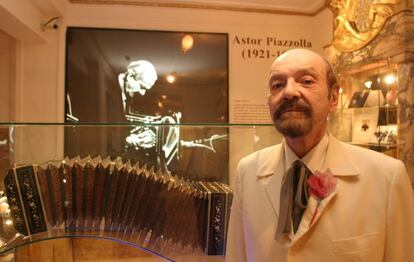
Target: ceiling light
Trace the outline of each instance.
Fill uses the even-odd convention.
[[[194,40],[192,36],[188,34],[187,34],[182,38],[181,45],[182,50],[184,53],[190,50],[191,49],[192,49],[194,42]]]
[[[364,82],[364,86],[369,89],[370,89],[372,85],[372,81],[368,80]]]
[[[173,74],[168,74],[166,77],[166,81],[171,84],[173,84],[175,82],[176,78]]]
[[[385,83],[391,85],[389,84],[393,84],[394,83],[396,79],[394,75],[392,74],[388,74],[390,75],[386,75],[384,79]]]

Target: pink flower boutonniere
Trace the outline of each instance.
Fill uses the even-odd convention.
[[[307,183],[310,193],[310,195],[312,195],[317,199],[318,203],[318,204],[312,216],[311,220],[310,225],[312,225],[316,216],[318,212],[318,209],[320,205],[322,200],[331,194],[334,190],[336,186],[337,180],[330,171],[329,169],[324,173],[317,171],[313,175],[308,178]]]

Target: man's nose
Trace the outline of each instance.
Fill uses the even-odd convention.
[[[289,79],[286,84],[286,86],[284,89],[284,97],[285,99],[289,99],[298,98],[300,95],[299,86],[297,82],[293,79]]]

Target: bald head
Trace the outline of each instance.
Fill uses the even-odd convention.
[[[275,59],[275,63],[279,61],[291,58],[298,59],[302,58],[300,57],[305,57],[309,59],[322,60],[320,61],[324,60],[320,55],[310,50],[306,49],[290,49],[279,56]]]
[[[281,63],[286,64],[293,63],[297,64],[298,63],[309,64],[320,65],[325,68],[326,72],[326,81],[329,93],[330,94],[332,90],[337,87],[337,80],[333,71],[332,67],[328,61],[324,58],[318,54],[310,50],[306,49],[292,49],[283,53],[283,54],[276,58],[271,67],[271,72],[275,68]]]

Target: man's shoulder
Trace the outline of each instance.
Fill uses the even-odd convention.
[[[385,163],[383,164],[388,164],[394,162],[396,163],[400,161],[392,157],[376,151],[371,149],[364,148],[359,146],[341,142],[344,146],[348,152],[349,156],[359,161],[372,161],[378,164]]]
[[[376,151],[358,146],[341,142],[346,153],[351,160],[360,170],[363,174],[375,173],[377,178],[379,174],[387,174],[387,177],[391,177],[395,173],[396,169],[400,170],[404,166],[400,160]],[[340,158],[337,159],[340,161]]]

